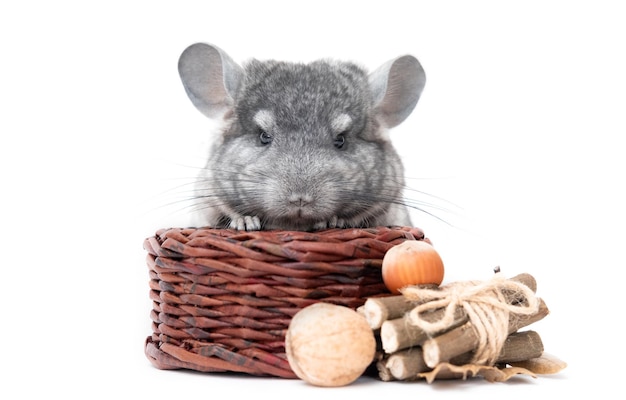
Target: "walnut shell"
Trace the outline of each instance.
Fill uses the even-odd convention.
[[[334,387],[348,385],[360,377],[374,360],[376,349],[376,343],[374,334],[365,317],[348,307],[319,302],[304,308],[294,315],[289,325],[285,338],[286,354],[291,367],[295,374],[301,379],[316,386]]]

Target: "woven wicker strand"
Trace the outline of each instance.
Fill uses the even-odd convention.
[[[276,231],[247,232],[207,228],[163,229],[144,241],[150,278],[150,298],[154,301],[151,313],[153,334],[145,340],[145,355],[158,369],[186,369],[204,372],[233,372],[261,376],[296,378],[286,359],[284,339],[291,318],[302,308],[320,301],[356,308],[362,305],[368,297],[389,295],[381,276],[382,257],[389,248],[406,240],[428,240],[421,229],[412,227],[379,227],[367,229],[332,229],[316,232]]]

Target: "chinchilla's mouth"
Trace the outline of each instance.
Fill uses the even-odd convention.
[[[288,216],[283,216],[282,218],[266,219],[266,229],[298,230],[307,231],[318,229],[323,226],[327,226],[328,221],[317,218],[306,217],[304,213],[295,213]]]

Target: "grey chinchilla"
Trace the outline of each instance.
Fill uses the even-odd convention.
[[[185,49],[179,59],[178,68],[185,89],[193,104],[206,116],[219,122],[221,131],[198,178],[195,191],[196,209],[206,226],[244,230],[315,230],[329,228],[360,228],[378,226],[411,226],[408,208],[403,203],[404,173],[403,165],[389,138],[388,130],[403,122],[415,108],[425,83],[425,74],[417,58],[407,55],[390,60],[371,73],[354,63],[332,60],[320,60],[308,63],[250,60],[240,66],[221,49],[211,44],[197,43]]]

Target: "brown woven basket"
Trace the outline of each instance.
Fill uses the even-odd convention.
[[[389,248],[406,240],[427,240],[422,230],[412,227],[378,227],[369,229],[332,229],[312,233],[295,231],[263,231],[249,232],[205,228],[181,229],[176,228],[160,230],[144,241],[150,278],[150,298],[154,301],[151,316],[153,333],[145,342],[145,354],[156,367],[162,369],[186,369],[207,372],[236,372],[254,375],[295,378],[285,355],[284,339],[290,320],[300,309],[320,301],[347,306],[355,309],[363,304],[367,298],[389,294],[382,281],[381,268],[383,256]]]

